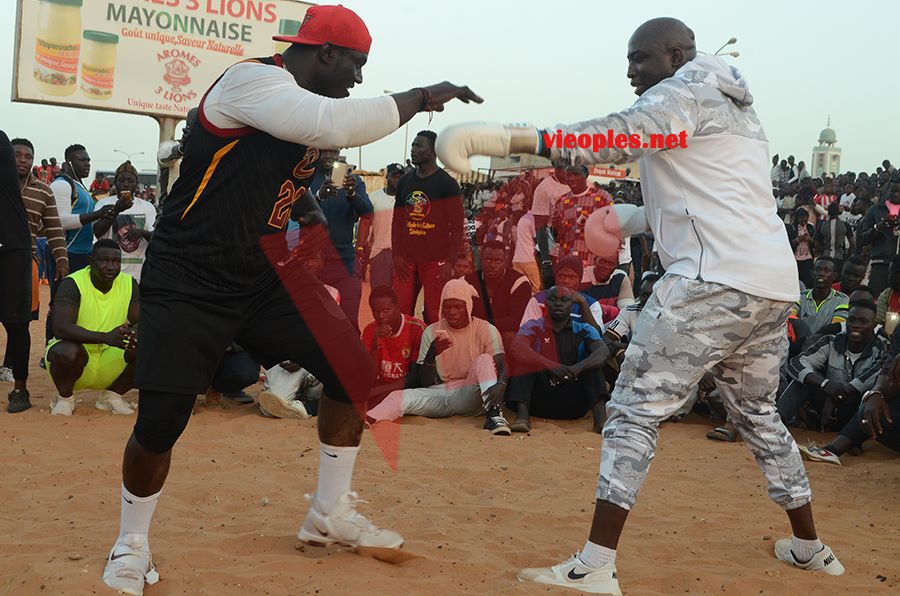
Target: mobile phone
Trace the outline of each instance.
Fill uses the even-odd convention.
[[[436,329],[434,332],[434,340],[436,341],[441,340],[445,340],[449,339],[449,335],[447,331],[442,329]]]
[[[342,186],[347,173],[351,168],[347,163],[335,161],[333,166],[331,180],[332,184],[338,187]]]

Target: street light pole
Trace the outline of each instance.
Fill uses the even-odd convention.
[[[128,152],[121,150],[117,149],[113,149],[114,152],[122,153],[122,154],[126,155],[128,161],[131,161],[131,156],[136,155],[144,155],[145,153],[144,151],[136,152]]]
[[[714,56],[719,56],[721,51],[726,47],[733,44],[737,43],[737,37],[731,37],[728,41],[719,48],[714,54]],[[733,52],[725,54],[733,57],[737,57],[736,52]]]

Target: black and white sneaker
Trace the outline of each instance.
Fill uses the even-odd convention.
[[[489,430],[494,435],[508,436],[511,435],[511,430],[507,421],[503,415],[499,412],[486,418],[484,429]]]

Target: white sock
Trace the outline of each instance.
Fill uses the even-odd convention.
[[[331,446],[320,442],[320,463],[316,496],[316,500],[325,514],[329,513],[334,506],[344,494],[350,492],[354,465],[360,446],[346,447]]]
[[[119,539],[128,534],[136,534],[147,535],[154,512],[162,491],[146,497],[138,497],[129,492],[123,483],[122,488],[122,496]]]
[[[586,566],[598,568],[608,563],[615,564],[616,550],[599,545],[588,540],[585,544],[580,553],[579,558]]]
[[[808,540],[800,539],[792,535],[792,545],[791,550],[797,560],[802,563],[805,563],[812,559],[813,556],[824,548],[824,546],[818,538],[814,540]]]

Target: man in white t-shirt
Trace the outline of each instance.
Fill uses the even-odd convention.
[[[540,266],[541,276],[544,286],[548,288],[554,285],[554,276],[551,258],[550,241],[551,233],[549,227],[550,214],[554,212],[557,200],[571,190],[566,183],[565,162],[559,161],[553,164],[554,170],[552,174],[543,179],[539,185],[535,188],[531,213],[533,214],[540,260]]]
[[[525,275],[531,284],[532,294],[542,290],[540,271],[535,258],[535,217],[533,211],[529,211],[519,219],[517,224],[515,250],[513,255],[512,264],[513,269]]]
[[[370,247],[369,259],[371,275],[370,280],[372,289],[379,286],[392,286],[393,268],[393,258],[391,246],[391,230],[397,185],[398,181],[405,171],[401,164],[393,163],[386,167],[386,186],[370,194],[369,197],[374,209],[372,231],[369,237]]]
[[[147,248],[149,244],[157,214],[153,204],[135,195],[138,183],[137,169],[127,160],[116,170],[114,182],[118,194],[102,199],[96,203],[95,209],[100,209],[107,205],[114,206],[116,215],[114,219],[102,219],[92,227],[96,239],[106,238],[116,240],[122,252],[121,271],[131,275],[139,282]],[[129,195],[132,197],[130,202],[126,199]]]

